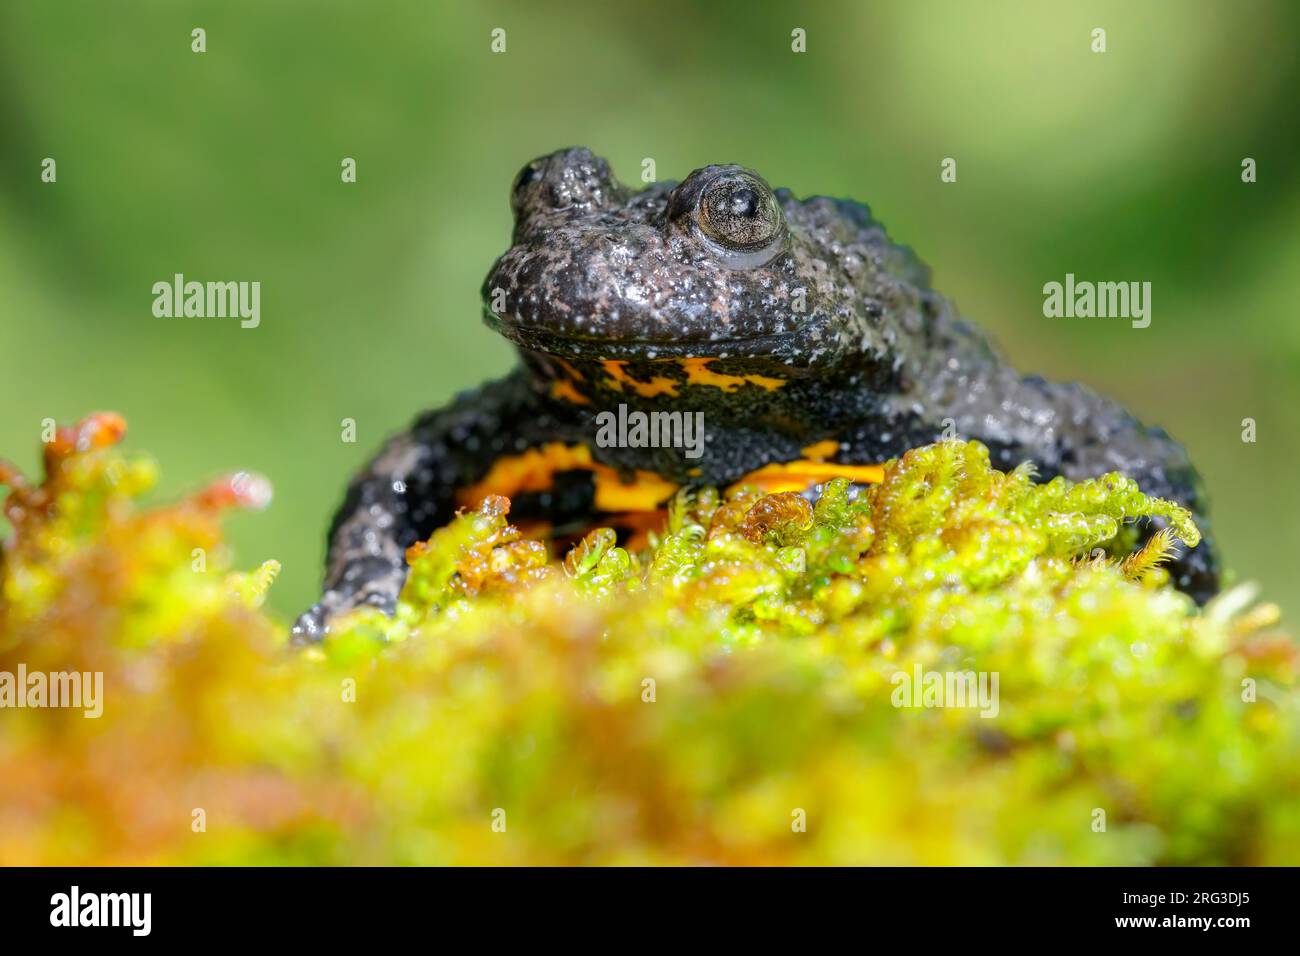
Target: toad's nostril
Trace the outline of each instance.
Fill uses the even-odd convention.
[[[594,155],[586,148],[574,147],[557,151],[534,160],[525,167],[516,178],[510,199],[518,220],[523,220],[538,212],[575,211],[579,213],[612,206],[626,201],[625,191],[613,177],[605,160]]]
[[[517,194],[542,177],[542,172],[536,163],[530,163],[524,167],[517,176],[513,188],[513,192]]]

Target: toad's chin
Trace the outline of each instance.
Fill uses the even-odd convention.
[[[811,318],[793,329],[785,319],[779,329],[764,329],[756,325],[749,334],[702,336],[656,337],[627,330],[627,335],[611,334],[614,330],[593,322],[591,334],[577,334],[568,324],[561,329],[549,328],[535,321],[521,323],[516,316],[484,310],[484,321],[491,328],[524,350],[544,353],[565,358],[640,359],[703,357],[720,358],[766,358],[790,364],[820,364],[816,359],[829,357],[837,337],[831,333],[829,319]]]

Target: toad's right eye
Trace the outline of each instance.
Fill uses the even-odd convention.
[[[695,171],[670,194],[668,205],[669,219],[699,236],[726,267],[738,269],[759,267],[766,264],[787,246],[788,230],[783,212],[772,191],[763,179],[751,171],[735,165],[706,167]]]
[[[784,224],[782,213],[766,184],[754,177],[743,174],[736,174],[717,178],[702,190],[699,207],[699,225],[705,234],[732,250],[739,252],[756,252],[768,246],[782,235]]]

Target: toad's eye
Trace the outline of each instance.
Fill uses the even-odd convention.
[[[700,229],[707,236],[732,251],[743,253],[755,253],[766,249],[783,236],[784,218],[775,198],[765,183],[755,177],[739,172],[717,177],[703,189],[700,196],[698,212]]]
[[[789,247],[790,235],[782,209],[770,187],[757,173],[737,165],[712,165],[694,171],[669,193],[665,218],[670,229],[693,236],[724,266],[731,269],[751,269],[764,266]]]

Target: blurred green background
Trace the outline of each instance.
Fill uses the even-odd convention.
[[[1300,108],[1294,3],[1142,2],[547,3],[307,2],[148,0],[124,3],[0,1],[0,454],[35,468],[42,418],[70,421],[98,408],[123,412],[131,425],[130,445],[160,459],[167,498],[228,470],[257,469],[275,482],[271,510],[231,522],[241,564],[276,556],[285,564],[273,601],[287,615],[311,601],[319,579],[325,528],[349,474],[416,413],[509,368],[510,349],[480,324],[479,283],[509,237],[508,185],[524,161],[563,145],[588,144],[632,182],[649,156],[666,179],[711,162],[742,162],[794,191],[857,197],[934,268],[935,284],[996,337],[1018,368],[1091,384],[1186,442],[1206,478],[1227,563],[1297,615],[1297,409],[1300,405]],[[1044,318],[1041,287],[1069,271],[1085,279],[1152,281],[1153,325],[1136,331],[1123,320]],[[155,319],[151,285],[178,272],[197,280],[261,280],[262,326],[244,331],[234,319]],[[358,160],[358,183],[340,183],[342,157]],[[958,183],[940,183],[939,162],[958,159]],[[1242,157],[1258,160],[1258,183],[1240,182]],[[57,159],[58,183],[40,183],[43,158]],[[342,443],[340,420],[357,419],[358,443]],[[207,53],[191,53],[191,29],[207,29]],[[1090,52],[1092,28],[1106,28],[1108,52]],[[807,30],[807,53],[790,52],[792,28]],[[1240,441],[1244,417],[1258,421],[1257,444]],[[490,32],[506,29],[507,53],[490,53]]]

